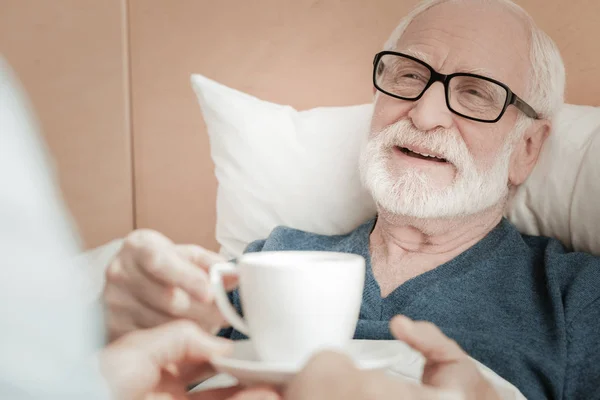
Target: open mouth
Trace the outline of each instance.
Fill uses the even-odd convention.
[[[404,147],[398,146],[395,147],[404,154],[405,154],[411,157],[425,160],[438,162],[442,163],[446,163],[447,161],[446,159],[438,157],[434,155],[416,152]]]

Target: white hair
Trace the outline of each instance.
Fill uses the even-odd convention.
[[[557,47],[553,40],[537,26],[531,16],[520,6],[509,0],[476,0],[481,2],[494,3],[501,5],[523,18],[530,35],[529,40],[530,52],[529,50],[530,67],[526,90],[522,97],[528,104],[532,106],[541,118],[550,120],[554,119],[564,102],[565,83],[566,79],[564,63]],[[439,4],[451,1],[455,2],[467,0],[424,0],[415,7],[407,16],[402,19],[385,44],[385,50],[395,50],[398,41],[411,22],[418,16],[427,10]],[[516,125],[521,129],[526,128],[530,120],[521,113]]]

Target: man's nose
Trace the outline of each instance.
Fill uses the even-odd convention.
[[[444,85],[440,82],[436,82],[430,86],[419,100],[414,102],[414,105],[407,115],[415,127],[423,131],[428,131],[439,128],[449,129],[453,123],[453,117],[451,112],[448,108],[446,103]]]

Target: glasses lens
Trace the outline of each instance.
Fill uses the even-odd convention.
[[[429,69],[417,62],[401,56],[390,54],[385,54],[380,58],[375,70],[375,83],[378,88],[383,91],[406,99],[412,99],[418,97],[426,86],[431,76]]]
[[[505,88],[493,82],[481,78],[459,75],[451,78],[449,82],[449,105],[454,111],[469,117],[487,121],[493,121],[499,117],[504,107],[508,94]]]

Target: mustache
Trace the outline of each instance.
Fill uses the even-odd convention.
[[[430,131],[422,131],[416,128],[407,120],[400,120],[374,133],[374,138],[370,139],[375,141],[380,148],[390,148],[395,146],[404,147],[418,146],[426,149],[434,153],[439,155],[454,165],[464,165],[465,158],[470,159],[471,157],[467,147],[461,136],[456,130],[452,129],[437,128]]]

